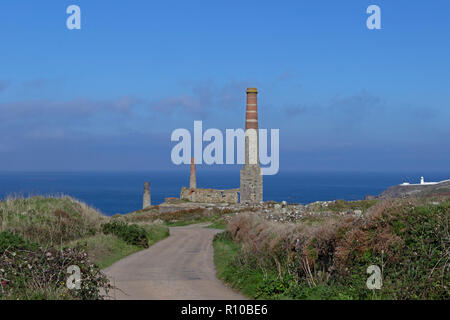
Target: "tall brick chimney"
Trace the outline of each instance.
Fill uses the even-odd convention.
[[[245,129],[258,129],[258,124],[257,103],[257,94],[258,92],[256,88],[248,88],[247,91],[247,95],[246,116],[246,124]]]
[[[194,157],[191,158],[190,171],[190,188],[192,189],[196,189],[196,168],[195,161]]]
[[[145,182],[144,184],[143,201],[143,209],[147,208],[151,206],[151,199],[150,188],[150,184],[149,182]]]
[[[258,92],[256,88],[247,88],[246,120],[245,127],[246,128],[245,149],[245,163],[241,171],[240,178],[240,202],[242,203],[257,204],[263,201],[263,184],[260,165],[259,164],[258,130],[257,96]]]

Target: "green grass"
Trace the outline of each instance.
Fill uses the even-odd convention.
[[[216,235],[213,243],[214,251],[214,261],[216,268],[218,278],[231,287],[246,296],[253,299],[288,300],[350,300],[357,299],[357,295],[351,289],[338,284],[328,285],[320,285],[311,288],[305,283],[298,284],[292,277],[285,273],[280,280],[277,272],[273,269],[263,270],[257,267],[252,267],[252,263],[245,263],[242,255],[241,246],[233,241],[229,233],[224,232]]]
[[[97,235],[89,237],[85,239],[75,241],[68,245],[73,246],[76,244],[80,244],[86,246],[87,251],[91,261],[97,264],[102,269],[103,269],[111,265],[115,262],[131,254],[144,249],[142,246],[132,245],[112,234],[104,235],[106,234],[97,234]],[[163,239],[169,236],[169,229],[164,225],[140,225],[147,231],[148,245],[150,246]]]
[[[148,224],[139,225],[144,228],[147,232],[149,246],[150,246],[159,241],[169,236],[170,235],[168,227],[164,225]]]
[[[213,220],[211,224],[207,226],[207,228],[218,229],[225,230],[227,227],[227,222],[221,217],[214,220]]]
[[[259,270],[251,270],[244,265],[238,266],[236,260],[240,253],[240,247],[238,244],[234,243],[227,232],[223,232],[216,235],[213,242],[214,252],[214,261],[216,268],[218,278],[235,290],[237,290],[246,296],[254,299],[257,295],[257,289],[263,278],[263,273]]]
[[[5,201],[0,203],[0,231],[10,231],[22,236],[24,239],[35,242],[45,246],[59,245],[66,242],[78,239],[96,234],[99,230],[100,224],[108,219],[92,208],[83,203],[66,196],[56,198],[50,197],[37,196],[29,198],[9,198]]]
[[[190,217],[182,218],[178,220],[174,221],[170,221],[166,222],[167,225],[171,227],[182,226],[192,225],[193,224],[206,223],[210,222],[211,224],[207,226],[208,228],[225,229],[226,229],[226,223],[224,219],[223,220],[223,215],[219,215],[215,214],[216,215],[203,216],[191,218]]]
[[[111,265],[115,262],[131,254],[143,249],[142,247],[129,244],[115,236],[110,234],[111,235],[97,234],[99,235],[92,236],[82,240],[78,240],[68,245],[71,246],[78,244],[85,246],[89,256],[92,262],[97,264],[102,269]]]
[[[291,278],[280,281],[275,270],[263,270],[259,268],[251,267],[252,263],[247,263],[243,261],[241,246],[232,240],[228,232],[218,233],[214,239],[213,245],[214,249],[214,261],[216,268],[218,278],[232,288],[238,291],[247,297],[253,299],[269,299],[278,300],[293,299],[293,297],[285,293],[292,284]]]
[[[94,209],[79,201],[67,196],[53,197],[36,196],[28,198],[10,198],[0,203],[0,232],[7,231],[19,235],[28,241],[34,242],[41,246],[49,247],[54,246],[65,246],[83,242],[87,245],[89,250],[93,255],[93,261],[97,262],[103,267],[117,260],[138,250],[135,246],[128,245],[114,237],[105,236],[101,231],[101,224],[111,220]],[[169,235],[168,226],[143,223],[139,225],[145,229],[149,246]]]
[[[189,209],[183,209],[175,211],[162,213],[156,208],[146,209],[123,215],[116,215],[111,218],[114,220],[121,220],[130,223],[148,223],[159,220],[168,226],[171,227],[185,226],[194,224],[207,223],[211,224],[210,228],[224,229],[226,228],[226,224],[224,220],[224,216],[233,214],[237,211],[227,208],[196,208]]]
[[[102,226],[115,219],[103,215],[96,210],[81,202],[67,196],[53,197],[38,196],[29,198],[10,198],[0,203],[0,251],[12,255],[0,261],[4,270],[0,272],[10,275],[11,284],[7,283],[8,289],[0,288],[0,299],[47,299],[100,298],[96,293],[103,288],[107,288],[107,278],[98,271],[109,266],[118,260],[147,247],[169,236],[169,228],[165,225],[151,224],[150,221],[135,221],[139,225],[127,228],[128,236],[123,240],[112,234],[108,235],[103,233]],[[43,264],[40,260],[43,252],[52,251],[66,255],[60,258],[62,264],[73,258],[73,264],[92,269],[90,281],[86,282],[85,288],[90,287],[81,295],[68,295],[61,280],[60,262],[52,259]],[[143,246],[128,240],[134,239],[137,234]],[[79,254],[74,254],[79,250],[85,250]],[[17,254],[10,250],[20,250]],[[29,265],[28,269],[23,269],[24,265]],[[11,260],[21,258],[18,262]],[[80,249],[79,245],[85,247]]]
[[[159,213],[158,209],[152,208],[131,213],[123,215],[119,215],[113,216],[113,219],[117,219],[125,221],[131,223],[147,223],[152,222],[156,220],[162,220],[166,225],[171,227],[180,226],[184,226],[188,225],[215,221],[219,215],[218,213],[212,213],[207,210],[199,208],[195,208],[186,210],[182,210],[171,212],[163,213]]]
[[[203,223],[207,222],[211,222],[211,217],[203,216],[205,217],[200,217],[196,218],[179,220],[174,221],[170,221],[166,222],[167,225],[171,227],[182,226],[187,226],[187,225]]]

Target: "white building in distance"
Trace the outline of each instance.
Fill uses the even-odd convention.
[[[445,182],[450,181],[450,180],[445,180],[438,182],[425,182],[423,175],[420,179],[420,183],[416,184],[411,184],[407,182],[403,182],[403,183],[399,185],[404,186],[411,186],[428,185],[434,185]]]

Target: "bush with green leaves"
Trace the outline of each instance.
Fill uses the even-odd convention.
[[[111,221],[113,222],[106,223],[102,225],[102,230],[104,234],[112,234],[123,240],[129,244],[147,248],[149,247],[148,240],[148,233],[144,228],[139,226],[135,224],[128,224],[124,222],[120,221]]]
[[[26,240],[20,236],[13,233],[9,231],[2,231],[4,232],[0,232],[0,254],[1,254],[6,250],[26,249],[33,250],[37,249],[38,245],[35,243]]]
[[[14,243],[14,246],[5,246],[0,253],[0,300],[14,300],[18,299],[35,300],[43,299],[48,300],[93,300],[102,299],[107,296],[108,291],[112,288],[107,278],[95,264],[91,263],[83,247],[59,249],[53,247],[48,249],[34,248],[34,244],[29,245],[19,236],[14,236],[2,234],[2,238]],[[77,266],[81,273],[81,289],[68,289],[67,282],[70,275],[67,269],[71,266]]]

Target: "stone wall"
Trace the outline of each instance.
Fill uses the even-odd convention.
[[[181,191],[180,198],[182,200],[187,200],[192,202],[207,203],[238,203],[239,199],[238,192],[239,194],[239,189],[235,189],[221,190],[213,189],[189,188],[183,187]]]

